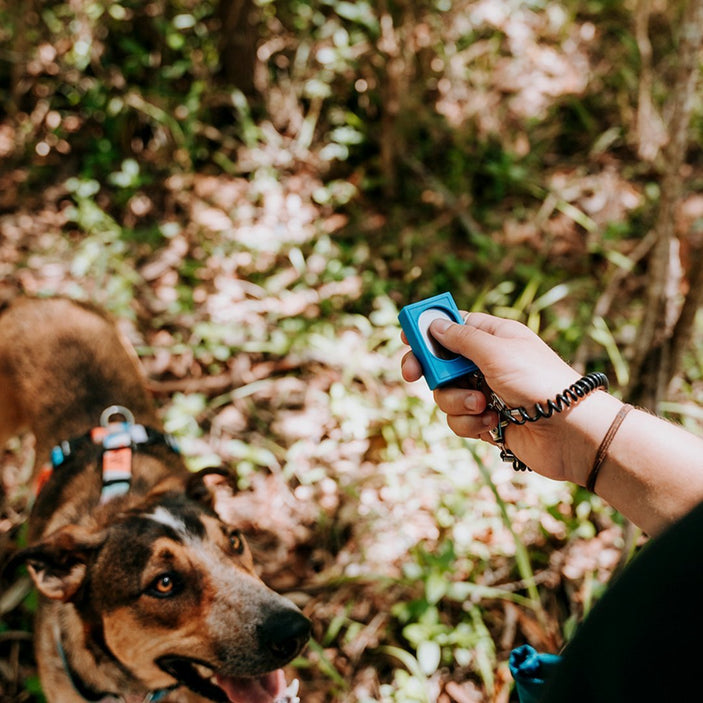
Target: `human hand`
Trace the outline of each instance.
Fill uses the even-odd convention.
[[[446,320],[435,320],[430,327],[430,332],[437,341],[448,349],[474,361],[482,372],[488,385],[510,407],[524,406],[532,415],[535,402],[544,404],[580,378],[580,374],[563,361],[555,352],[534,333],[521,323],[480,313],[471,313],[463,326]],[[564,447],[564,423],[571,410],[551,418],[520,426],[508,425],[505,435],[506,444],[519,458],[536,471],[555,479],[574,478],[570,475],[567,457],[571,449]],[[446,414],[449,427],[458,435],[492,441],[488,432],[498,424],[498,413],[487,408],[487,399],[481,390],[450,386],[434,390],[435,401]],[[407,382],[421,378],[422,370],[415,356],[410,352],[402,361],[402,373]]]
[[[656,535],[691,510],[703,500],[703,473],[700,469],[703,440],[667,421],[636,409],[628,414],[622,426],[612,424],[623,412],[624,404],[614,395],[598,390],[550,417],[520,425],[509,424],[505,429],[505,445],[521,460],[534,470],[552,479],[567,480],[585,486],[594,469],[596,456],[601,460],[596,487],[599,495],[650,535]],[[446,348],[475,362],[492,390],[510,407],[524,406],[533,416],[536,401],[544,406],[581,377],[536,335],[521,323],[472,312],[464,325],[436,319],[430,327],[430,334]],[[486,408],[486,398],[481,391],[456,385],[435,389],[434,396],[439,408],[446,413],[449,427],[460,436],[490,440],[487,430],[496,425],[499,416]],[[423,372],[413,353],[407,353],[402,360],[403,377],[409,381],[419,380]]]

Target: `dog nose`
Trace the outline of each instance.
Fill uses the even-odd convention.
[[[257,628],[260,645],[271,653],[278,661],[281,666],[286,663],[299,653],[311,635],[311,621],[296,609],[288,608],[276,612],[268,616],[266,620]]]

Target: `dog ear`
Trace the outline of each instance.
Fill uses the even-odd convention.
[[[12,559],[13,563],[26,563],[30,575],[39,591],[49,599],[67,602],[72,598],[83,584],[91,557],[104,542],[106,535],[102,532],[95,533],[78,526],[68,526],[50,535],[42,541],[17,553]]]
[[[191,499],[204,504],[218,512],[217,505],[219,501],[225,501],[233,496],[238,490],[236,478],[230,471],[221,467],[212,467],[198,471],[189,477],[186,487],[186,494]]]

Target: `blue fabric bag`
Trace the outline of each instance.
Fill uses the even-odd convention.
[[[554,654],[541,654],[529,645],[523,645],[511,651],[509,659],[510,670],[515,681],[520,703],[538,703],[543,692],[545,684],[560,662],[561,656]]]

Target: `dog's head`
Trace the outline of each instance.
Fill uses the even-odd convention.
[[[164,689],[177,682],[213,701],[274,703],[282,695],[285,682],[279,669],[299,653],[310,635],[310,623],[291,602],[267,588],[255,573],[250,550],[239,531],[220,520],[211,506],[212,481],[223,483],[223,472],[195,474],[184,491],[159,490],[106,526],[93,531],[77,525],[64,528],[21,553],[40,592],[49,599],[71,603],[82,617],[86,631],[94,630],[101,646],[148,690]]]

